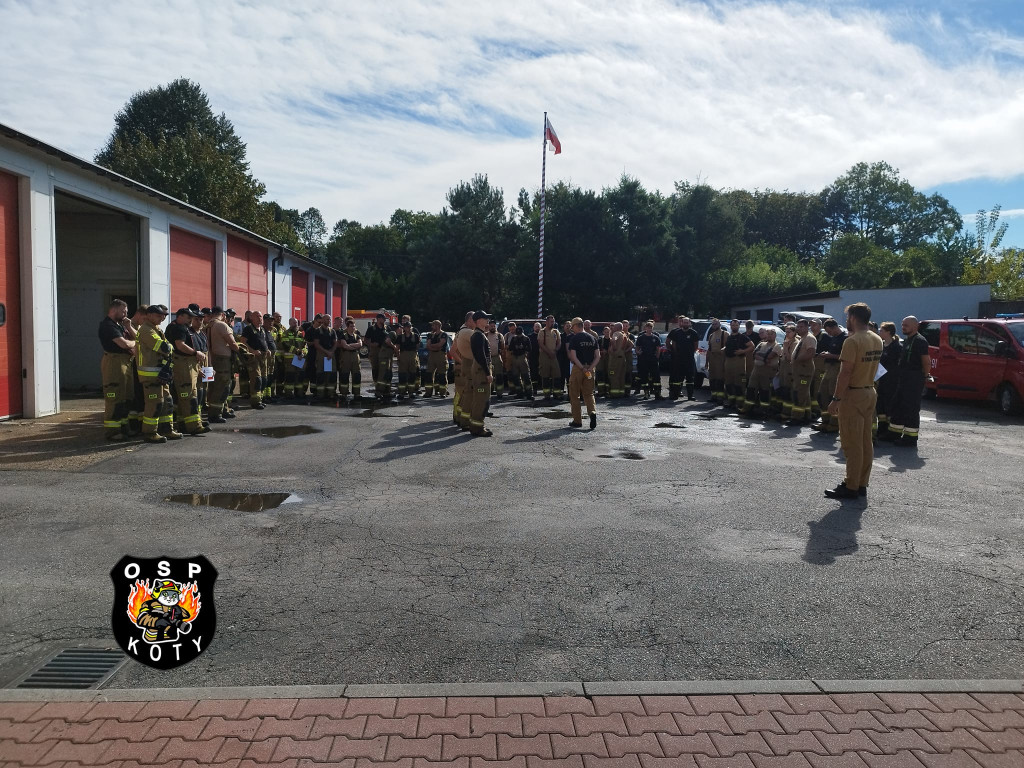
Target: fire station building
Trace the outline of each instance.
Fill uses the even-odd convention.
[[[112,299],[125,299],[132,313],[138,304],[162,303],[174,311],[193,302],[208,306],[276,312],[305,321],[317,313],[346,314],[349,276],[204,211],[0,124],[0,418],[45,416],[59,412],[61,393],[101,389],[97,327]]]

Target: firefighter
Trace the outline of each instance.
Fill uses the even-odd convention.
[[[393,363],[395,354],[397,350],[396,339],[396,333],[389,328],[383,327],[383,321],[378,321],[379,325],[374,327],[374,337],[381,339],[379,346],[377,359],[378,359],[375,389],[376,397],[382,401],[390,401],[392,396]],[[378,329],[382,329],[378,334]]]
[[[259,312],[247,313],[249,320],[242,332],[242,337],[249,353],[246,363],[249,385],[249,404],[253,409],[262,410],[266,407],[263,401],[264,381],[263,377],[266,359],[270,354],[266,331],[263,327],[263,318]]]
[[[302,379],[302,368],[293,365],[297,357],[304,366],[305,340],[296,318],[291,316],[287,329],[282,330],[278,347],[278,364],[283,363],[283,377],[282,382],[279,386],[279,392],[283,397],[293,399],[304,395],[304,391],[300,393],[300,383]]]
[[[814,374],[810,387],[811,399],[812,421],[819,419],[821,415],[821,407],[819,403],[818,394],[825,372],[825,361],[817,356],[817,351],[821,349],[828,337],[823,330],[822,320],[816,319],[809,321],[810,332],[816,343],[816,353],[813,360],[814,368]]]
[[[270,332],[274,340],[276,349],[275,358],[271,366],[272,396],[273,400],[283,399],[288,396],[287,382],[288,370],[291,366],[292,356],[290,352],[291,345],[285,345],[284,341],[287,330],[282,323],[282,315],[274,311],[271,315],[271,325]]]
[[[472,370],[472,355],[471,340],[475,327],[473,317],[476,312],[468,312],[463,325],[456,334],[452,350],[453,358],[455,362],[455,395],[453,401],[453,422],[463,430],[469,430],[469,417],[472,398],[472,390],[469,384]]]
[[[839,433],[839,423],[828,413],[828,406],[834,394],[840,366],[840,353],[847,336],[840,328],[838,322],[830,318],[823,323],[823,333],[819,336],[816,360],[820,359],[824,371],[818,390],[817,402],[821,416],[821,423],[811,427],[819,431],[829,433]]]
[[[200,350],[191,328],[192,310],[181,307],[176,313],[174,323],[168,326],[165,336],[172,346],[173,377],[172,396],[175,423],[180,424],[186,433],[192,435],[202,435],[204,431],[201,420],[197,381],[201,374],[200,369],[206,364],[206,354]]]
[[[720,320],[716,318],[711,318],[711,327],[708,334],[707,363],[708,376],[711,393],[711,401],[718,404],[724,404],[725,398],[725,357],[724,350],[728,334],[721,326]]]
[[[677,328],[668,333],[667,342],[670,353],[670,377],[669,396],[673,401],[680,397],[683,384],[685,383],[687,400],[692,401],[696,400],[694,393],[694,381],[696,370],[695,354],[699,346],[699,338],[688,317],[682,316],[678,318]]]
[[[570,327],[573,332],[566,344],[572,368],[570,375],[568,389],[572,418],[569,426],[575,428],[582,427],[581,397],[586,404],[589,418],[590,430],[595,430],[597,422],[596,405],[594,395],[594,376],[595,366],[600,354],[595,335],[584,330],[584,323],[579,317],[572,319]]]
[[[268,313],[262,316],[262,328],[266,337],[268,349],[268,354],[263,357],[261,368],[261,377],[263,385],[262,395],[264,403],[276,403],[277,399],[275,395],[276,389],[275,381],[276,371],[276,364],[278,352],[277,339],[273,330],[273,316]]]
[[[132,385],[132,389],[128,415],[128,436],[136,436],[141,434],[142,416],[144,405],[143,387],[137,372],[137,354],[133,353],[131,361],[131,369],[130,373]],[[126,329],[126,336],[137,340],[137,333],[146,319],[145,310],[149,308],[145,305],[139,305],[136,309],[128,323],[131,327],[131,333]]]
[[[544,324],[539,322],[535,322],[532,327],[532,333],[527,336],[532,346],[528,357],[531,375],[532,388],[535,393],[541,393],[543,388],[539,373],[540,359],[540,333]]]
[[[792,360],[792,406],[788,423],[793,424],[809,423],[813,421],[813,415],[811,403],[811,387],[814,376],[814,363],[817,345],[817,339],[810,332],[808,322],[802,319],[798,321],[796,330],[797,340],[793,349]]]
[[[416,362],[412,376],[413,376],[409,383],[411,388],[410,391],[410,396],[414,394],[417,395],[421,394],[421,374],[419,362],[419,356],[418,352],[419,346],[417,346]],[[404,326],[407,322],[411,324],[411,316],[407,314],[401,316],[400,322],[400,326]],[[420,338],[420,332],[414,327],[412,328],[418,339]]]
[[[346,404],[351,384],[352,402],[357,404],[361,399],[361,390],[360,351],[363,346],[363,339],[356,326],[354,319],[347,316],[344,320],[344,329],[337,341],[337,365],[339,377],[339,395],[341,403]]]
[[[244,343],[246,330],[251,327],[253,311],[245,310],[243,322],[239,328],[234,322],[235,316],[233,310],[229,308],[225,313],[228,325],[232,325],[236,340],[244,345],[244,353],[234,357],[234,372],[238,378],[238,398],[252,400],[251,381],[252,377],[251,370],[254,360],[248,344]],[[229,401],[233,393],[232,391],[229,395]]]
[[[516,388],[512,374],[512,356],[509,350],[509,344],[514,339],[517,334],[517,323],[510,321],[507,325],[507,330],[503,337],[503,345],[505,351],[503,357],[503,374],[505,385],[505,389],[512,398],[517,397],[522,393]]]
[[[431,324],[431,330],[426,342],[427,352],[427,372],[425,388],[425,393],[427,397],[437,396],[442,398],[447,396],[447,378],[448,374],[447,353],[449,340],[448,336],[442,329],[441,320],[433,320]]]
[[[545,401],[550,401],[556,392],[560,393],[562,389],[557,353],[562,344],[560,334],[555,325],[555,319],[553,315],[549,315],[545,321],[545,326],[539,330],[538,337],[539,356],[538,361],[538,372]]]
[[[396,342],[398,353],[398,399],[412,398],[416,389],[416,383],[419,367],[418,351],[420,343],[420,334],[412,325],[411,320],[404,320],[397,335]]]
[[[624,393],[627,397],[631,391],[634,394],[640,393],[639,378],[634,376],[633,367],[633,350],[635,346],[636,335],[630,332],[631,322],[625,319],[622,323],[624,337],[628,343],[627,356],[625,368]]]
[[[873,461],[872,424],[874,420],[876,395],[874,381],[883,347],[882,340],[867,327],[871,314],[870,308],[864,302],[846,306],[847,325],[851,333],[843,345],[841,353],[841,365],[834,393],[827,408],[830,415],[838,418],[840,441],[846,460],[845,479],[836,488],[824,491],[827,498],[854,499],[866,496]]]
[[[310,335],[307,335],[307,340],[312,342],[309,349],[315,356],[315,397],[322,403],[327,404],[336,403],[335,389],[336,372],[334,368],[334,360],[337,343],[337,335],[333,327],[330,316],[323,316],[318,329],[312,330]]]
[[[471,370],[469,386],[472,390],[471,409],[468,420],[468,432],[475,437],[490,437],[493,433],[485,427],[485,418],[489,402],[489,394],[493,379],[491,368],[491,355],[486,335],[484,331],[491,316],[484,312],[478,310],[472,316],[475,329],[470,337],[471,357]]]
[[[877,426],[877,438],[889,442],[892,438],[889,427],[889,416],[891,400],[895,392],[898,379],[898,369],[902,353],[902,344],[897,332],[895,324],[891,322],[882,322],[879,331],[879,335],[883,342],[883,349],[879,365],[886,371],[876,382],[877,396],[876,406]]]
[[[206,333],[207,317],[210,310],[200,310],[199,305],[194,303],[188,307],[193,313],[191,320],[191,327],[196,349],[205,355],[206,361],[200,366],[197,378],[197,390],[198,412],[200,416],[200,422],[205,433],[210,431],[208,420],[205,414],[207,405],[208,382],[204,378],[204,368],[208,368],[211,364],[208,339]]]
[[[485,333],[487,338],[491,356],[492,383],[491,396],[499,399],[503,397],[504,375],[504,359],[507,355],[503,336],[497,332],[496,323],[493,317],[488,323]]]
[[[782,348],[777,342],[777,335],[774,329],[766,329],[765,340],[759,343],[753,354],[754,362],[743,407],[739,410],[742,414],[752,417],[766,417],[771,414],[772,404],[773,382],[779,373],[782,352]]]
[[[111,304],[105,317],[99,325],[98,334],[102,349],[101,370],[105,406],[103,423],[106,439],[115,442],[122,442],[128,438],[130,404],[133,396],[132,359],[135,349],[135,331],[127,317],[127,303],[120,299],[115,299]]]
[[[226,409],[229,393],[233,383],[233,360],[238,353],[240,346],[236,340],[231,328],[225,321],[226,315],[220,307],[214,306],[211,311],[211,318],[208,328],[208,336],[212,365],[215,377],[209,391],[209,423],[225,423],[227,418],[234,418],[234,413]]]
[[[525,335],[523,326],[518,326],[515,334],[509,341],[507,346],[508,356],[510,360],[510,370],[511,386],[519,396],[532,401],[534,396],[533,385],[530,374],[529,355],[531,345],[529,338]]]
[[[598,396],[609,397],[608,368],[610,356],[610,347],[612,331],[611,325],[607,325],[603,328],[601,336],[598,341],[598,349],[600,354],[595,372],[597,385],[597,392]]]
[[[182,438],[181,434],[173,429],[173,402],[171,398],[169,385],[173,378],[170,366],[171,345],[159,328],[168,315],[168,309],[163,305],[150,305],[145,312],[145,320],[138,332],[136,350],[138,376],[143,385],[144,407],[142,423],[142,432],[146,442],[161,443]]]
[[[371,378],[374,385],[375,395],[380,396],[380,390],[377,384],[380,371],[380,350],[389,334],[386,325],[387,316],[382,313],[378,313],[373,324],[368,327],[364,336],[364,343],[368,350],[368,355],[371,371]],[[388,376],[390,390],[390,370]]]
[[[780,384],[774,409],[779,417],[783,419],[790,418],[792,410],[792,356],[797,342],[796,329],[796,324],[788,321],[784,327],[785,335],[782,345],[782,351],[779,370],[779,380]]]
[[[888,406],[889,412],[889,439],[896,445],[907,447],[917,447],[919,437],[921,400],[925,382],[930,374],[931,362],[928,342],[919,332],[919,322],[915,316],[908,316],[901,321],[904,337],[898,365],[895,389]]]
[[[643,327],[643,331],[637,338],[635,344],[637,351],[637,380],[644,393],[643,399],[648,399],[653,394],[656,400],[662,400],[659,364],[661,353],[661,338],[653,332],[653,322],[646,322]]]
[[[627,335],[623,331],[623,323],[615,323],[612,327],[612,334],[609,349],[608,377],[609,381],[609,397],[615,399],[624,397],[628,394],[625,388],[625,370],[627,366],[627,355],[632,347]]]
[[[724,349],[725,361],[724,370],[726,395],[722,406],[738,408],[743,404],[745,380],[746,360],[748,352],[752,352],[754,346],[748,336],[740,331],[740,321],[734,318],[730,324],[730,332]]]
[[[566,321],[561,330],[561,343],[556,353],[559,371],[559,377],[557,383],[557,388],[554,389],[555,399],[560,401],[563,395],[567,393],[567,389],[570,367],[567,344],[569,337],[573,335],[572,325],[570,321]]]

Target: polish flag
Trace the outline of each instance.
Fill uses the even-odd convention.
[[[556,155],[561,152],[561,147],[560,142],[550,122],[545,117],[545,137],[547,141],[550,141]]]

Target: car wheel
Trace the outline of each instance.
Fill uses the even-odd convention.
[[[1005,416],[1021,414],[1021,400],[1014,389],[1011,384],[1003,384],[1000,388],[997,395],[1000,410]]]

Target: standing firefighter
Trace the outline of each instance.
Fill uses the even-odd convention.
[[[200,416],[200,423],[205,433],[210,431],[208,420],[204,415],[207,406],[208,382],[204,380],[203,368],[211,366],[211,361],[206,324],[206,319],[209,314],[209,310],[200,310],[199,305],[194,303],[189,305],[189,309],[193,312],[191,323],[192,337],[198,351],[203,353],[205,360],[200,367],[199,375],[197,377],[197,390],[198,412]]]
[[[818,340],[818,352],[815,360],[820,360],[824,372],[818,388],[817,402],[821,413],[821,424],[813,427],[819,431],[834,433],[839,431],[838,421],[831,416],[828,410],[829,403],[834,395],[840,367],[840,353],[847,337],[841,330],[837,321],[828,318],[823,325],[823,331]]]
[[[748,384],[747,394],[741,412],[746,415],[765,417],[771,414],[773,383],[779,373],[782,349],[777,342],[777,335],[775,329],[769,329],[766,334],[766,340],[758,344],[753,355],[754,361],[751,375]]]
[[[877,397],[876,408],[876,413],[878,425],[878,439],[885,441],[890,441],[894,439],[889,428],[889,414],[898,379],[898,371],[903,349],[894,322],[883,322],[880,327],[879,334],[883,341],[883,350],[879,365],[886,371],[878,380],[876,384]]]
[[[910,447],[917,447],[919,437],[921,400],[925,382],[930,372],[930,352],[928,342],[919,332],[919,322],[915,316],[908,316],[901,321],[904,338],[897,373],[897,379],[893,395],[889,405],[889,436],[895,445]]]
[[[504,359],[507,355],[504,338],[497,330],[495,321],[491,319],[488,323],[485,333],[487,338],[491,356],[492,382],[491,395],[500,400],[503,396],[503,388],[505,383],[504,368]]]
[[[699,337],[691,326],[691,320],[687,317],[683,316],[678,318],[678,326],[668,334],[667,341],[670,353],[670,376],[669,397],[674,400],[680,398],[682,385],[685,384],[688,401],[695,401],[694,390],[694,379],[696,371],[695,354],[699,346]]]
[[[305,355],[305,339],[299,327],[298,320],[294,317],[290,317],[288,329],[282,332],[278,353],[283,356],[285,367],[283,378],[284,382],[280,390],[284,396],[292,399],[302,397],[305,389],[302,367],[298,367],[293,364],[297,356],[301,362]]]
[[[347,398],[350,391],[350,381],[353,403],[359,402],[361,398],[360,385],[361,385],[360,352],[363,346],[363,341],[353,318],[347,316],[344,320],[344,330],[338,338],[337,361],[339,380],[339,396],[342,403],[347,403]]]
[[[725,345],[729,335],[721,326],[719,319],[711,318],[711,327],[708,334],[707,363],[708,376],[711,393],[711,401],[718,404],[725,404]]]
[[[608,378],[609,382],[609,397],[613,399],[625,397],[628,393],[625,388],[626,380],[627,355],[633,347],[627,335],[623,331],[623,326],[620,322],[612,325],[612,334],[609,346]]]
[[[264,409],[264,372],[266,368],[266,358],[271,355],[266,332],[263,327],[263,319],[259,312],[246,313],[251,317],[249,323],[243,328],[242,335],[244,342],[250,353],[247,363],[249,386],[249,403],[252,408],[260,410]]]
[[[375,320],[375,324],[367,329],[364,340],[368,348],[372,379],[375,386],[375,394],[378,399],[391,398],[392,365],[395,334],[386,327],[386,315],[378,313]]]
[[[493,381],[491,369],[491,353],[484,329],[491,316],[484,312],[478,311],[473,314],[473,320],[475,327],[470,340],[472,365],[469,384],[472,390],[471,409],[468,421],[468,428],[471,435],[478,437],[488,437],[492,435],[491,431],[485,427],[484,422],[489,402],[490,387]]]
[[[561,393],[562,389],[561,376],[557,353],[562,344],[559,332],[555,326],[555,319],[553,315],[549,315],[545,321],[545,327],[540,330],[537,337],[539,350],[538,365],[538,372],[545,400],[550,400],[555,393]]]
[[[448,368],[447,361],[448,335],[442,331],[441,320],[433,320],[431,324],[431,330],[426,342],[427,352],[427,373],[425,387],[425,393],[427,397],[435,396],[447,397],[447,382]]]
[[[122,443],[127,437],[130,406],[133,394],[132,359],[135,347],[135,330],[126,319],[127,303],[117,298],[111,303],[106,316],[100,323],[98,333],[103,351],[101,365],[104,399],[104,427],[106,439]]]
[[[312,346],[316,354],[316,395],[322,403],[330,404],[336,402],[336,372],[334,366],[335,352],[338,336],[332,325],[330,317],[325,316],[319,329],[312,334]]]
[[[473,312],[467,312],[463,325],[456,334],[452,350],[455,369],[455,394],[453,400],[453,422],[462,429],[468,429],[469,410],[472,397],[469,382],[472,366],[472,359],[471,340],[474,330]]]
[[[411,320],[404,320],[397,335],[396,344],[398,351],[398,399],[413,398],[415,391],[419,368],[418,350],[420,343],[420,334],[412,325]]]
[[[142,432],[146,442],[163,443],[170,439],[181,439],[183,435],[173,429],[173,402],[171,398],[169,385],[172,380],[170,357],[173,348],[159,328],[167,316],[169,310],[163,305],[152,305],[147,308],[144,321],[138,333],[136,350],[138,376],[143,385],[144,405]]]
[[[747,354],[753,352],[754,346],[750,339],[740,331],[740,322],[734,318],[730,324],[730,332],[724,349],[725,361],[724,372],[726,397],[723,406],[739,408],[744,399],[744,392]]]
[[[598,347],[600,354],[596,371],[597,392],[598,396],[609,397],[608,369],[610,354],[610,348],[612,332],[612,327],[609,325],[603,328],[602,333],[598,341]]]
[[[173,396],[175,420],[189,435],[201,435],[204,431],[201,420],[198,392],[198,380],[201,375],[201,369],[206,363],[206,354],[200,350],[191,328],[192,312],[189,308],[180,308],[176,313],[175,322],[167,327],[166,337],[173,347],[172,355],[173,367]]]
[[[841,365],[834,395],[827,409],[830,415],[839,419],[840,443],[846,459],[846,477],[835,489],[826,490],[825,495],[830,498],[855,499],[859,496],[865,497],[873,461],[872,428],[875,416],[876,391],[874,381],[883,347],[882,339],[867,328],[871,315],[871,309],[864,302],[847,306],[847,325],[851,334],[844,343],[840,354]]]
[[[216,306],[211,309],[211,319],[208,329],[208,335],[212,365],[215,377],[208,390],[209,402],[209,422],[214,423],[225,423],[225,408],[230,389],[233,385],[232,363],[233,355],[238,353],[239,346],[230,327],[224,322],[225,316],[223,310]]]
[[[570,322],[573,333],[567,343],[569,360],[572,366],[568,388],[572,418],[569,426],[575,428],[582,427],[581,396],[586,405],[589,417],[589,425],[591,430],[595,429],[597,424],[596,405],[594,394],[594,371],[600,355],[594,335],[583,330],[583,321],[577,317]]]
[[[810,423],[814,417],[811,408],[811,388],[814,376],[814,363],[817,341],[815,337],[810,333],[807,320],[800,320],[797,324],[797,341],[792,353],[792,405],[790,419],[790,423],[797,424]]]
[[[523,326],[518,326],[508,342],[507,351],[510,360],[509,367],[510,387],[515,394],[532,401],[534,393],[529,364],[529,356],[531,345],[529,337],[525,335]]]
[[[780,417],[786,419],[791,418],[793,405],[792,398],[793,379],[792,372],[793,368],[792,357],[797,343],[796,328],[795,323],[787,322],[784,329],[785,333],[782,349],[779,372],[779,387],[777,391],[777,401],[774,407]]]
[[[662,400],[659,361],[661,353],[661,338],[653,332],[653,322],[646,322],[643,327],[643,331],[637,338],[635,344],[637,351],[637,378],[640,387],[643,391],[645,401],[653,394],[656,400]]]

